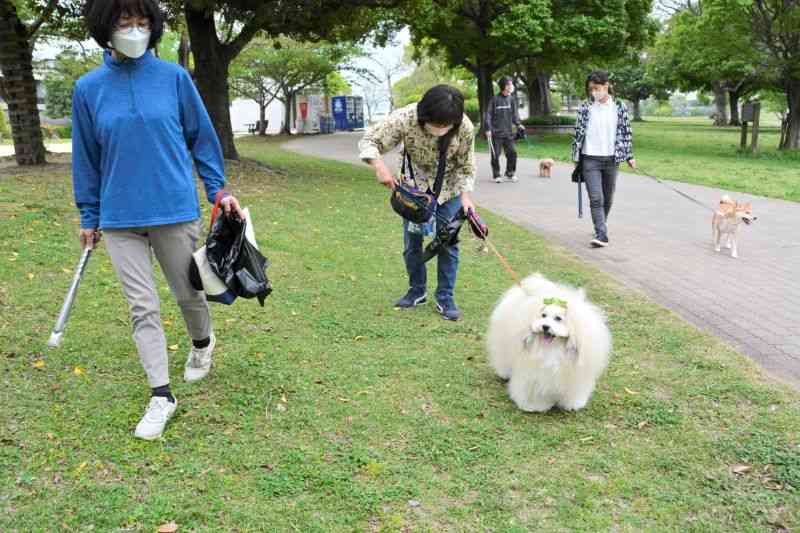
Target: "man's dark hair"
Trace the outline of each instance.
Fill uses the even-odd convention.
[[[464,116],[464,98],[460,90],[448,85],[442,84],[429,89],[417,105],[417,117],[419,126],[423,128],[426,123],[441,125],[453,125],[452,129],[439,140],[440,151],[446,150],[451,140],[458,132]]]
[[[427,91],[417,105],[417,117],[419,127],[423,128],[426,123],[441,125],[452,125],[451,131],[439,138],[438,144],[440,155],[439,160],[441,165],[446,160],[443,156],[453,137],[457,135],[464,117],[464,97],[458,89],[445,84],[441,84],[433,87]]]
[[[499,93],[497,94],[502,93],[502,92],[508,84],[509,83],[513,83],[513,78],[512,78],[508,76],[502,76],[498,81]]]
[[[457,89],[448,85],[442,84],[429,89],[423,96],[417,105],[417,116],[419,125],[423,127],[425,123],[431,123],[439,125],[453,125],[455,130],[459,127],[463,119],[464,107],[464,98],[461,92]]]
[[[148,49],[155,47],[163,34],[164,26],[163,14],[156,0],[89,0],[86,4],[83,11],[86,24],[89,33],[99,46],[105,49],[109,47],[109,41],[116,25],[123,14],[148,18],[151,26],[151,34]]]
[[[610,76],[608,72],[604,70],[593,70],[587,77],[585,84],[585,91],[587,97],[591,97],[591,92],[589,87],[591,83],[599,84],[601,85],[605,84],[609,84],[609,94],[614,95],[613,87],[610,82]]]

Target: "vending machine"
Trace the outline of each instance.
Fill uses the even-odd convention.
[[[332,110],[336,129],[350,131],[364,128],[364,105],[363,98],[359,96],[337,96],[332,98]]]

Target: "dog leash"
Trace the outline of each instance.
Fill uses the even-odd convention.
[[[713,212],[716,212],[716,209],[709,207],[707,204],[703,203],[690,195],[670,185],[659,178],[653,175],[646,172],[638,166],[638,170],[640,170],[642,175],[651,179],[698,205]]]
[[[492,251],[515,282],[518,285],[524,290],[519,276],[513,269],[508,261],[497,249],[489,239],[487,233],[479,226],[475,226],[480,234],[481,238]]]

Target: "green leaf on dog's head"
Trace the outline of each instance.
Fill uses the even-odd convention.
[[[545,306],[552,305],[556,305],[565,308],[567,307],[567,302],[561,299],[557,298],[545,298],[543,302]]]

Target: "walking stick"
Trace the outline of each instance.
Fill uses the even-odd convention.
[[[92,247],[86,247],[83,251],[75,271],[71,285],[64,300],[61,310],[47,345],[54,348],[59,346],[75,297],[76,293],[92,251]]]

